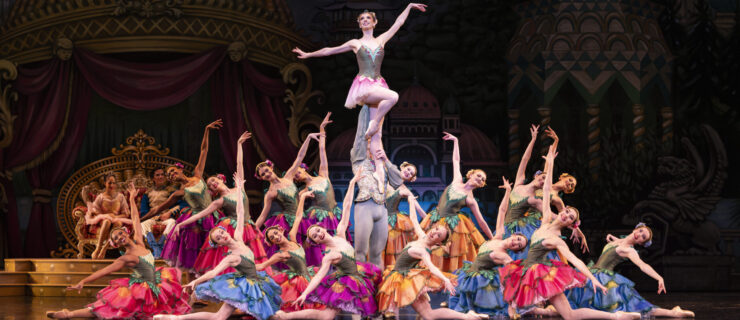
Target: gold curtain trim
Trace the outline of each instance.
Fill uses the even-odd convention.
[[[43,189],[33,189],[32,192],[33,198],[33,202],[35,203],[39,203],[46,204],[51,202],[52,193],[51,190]]]
[[[50,146],[37,157],[34,159],[22,165],[12,168],[11,171],[18,171],[27,170],[35,167],[39,165],[49,158],[58,148],[62,141],[65,135],[66,129],[68,125],[71,106],[72,90],[73,86],[74,72],[74,68],[70,68],[69,82],[68,87],[68,94],[67,105],[65,114],[65,118],[61,129],[57,136]]]

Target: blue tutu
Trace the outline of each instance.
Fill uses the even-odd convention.
[[[507,315],[508,304],[503,300],[503,296],[498,269],[473,271],[470,270],[472,263],[466,261],[461,269],[454,272],[457,277],[458,284],[456,288],[457,292],[455,296],[450,296],[448,302],[449,308],[462,313],[472,310],[479,313],[491,315]]]
[[[641,297],[634,287],[634,283],[630,280],[619,274],[611,271],[599,269],[590,269],[597,280],[608,289],[606,296],[600,291],[594,292],[591,280],[588,280],[585,286],[578,288],[574,288],[565,292],[572,308],[590,308],[610,312],[622,311],[625,312],[638,312],[646,314],[656,307]]]
[[[263,271],[258,271],[258,275],[261,279],[251,279],[238,272],[234,272],[221,275],[196,286],[195,293],[197,298],[216,302],[223,302],[243,311],[259,320],[264,320],[275,314],[279,310],[282,303],[281,294],[281,287]]]

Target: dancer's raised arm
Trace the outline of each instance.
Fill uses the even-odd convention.
[[[244,180],[243,155],[243,143],[250,139],[252,136],[251,132],[245,131],[239,138],[237,142],[236,168],[236,176],[243,180]],[[235,180],[236,182],[236,177]]]
[[[467,205],[470,209],[477,221],[479,226],[487,237],[489,239],[493,239],[493,235],[487,223],[483,217],[480,211],[478,203],[474,196],[473,197],[472,193],[467,196],[466,201]]]
[[[409,216],[414,229],[414,233],[418,239],[424,238],[425,234],[424,230],[420,226],[417,216],[416,211],[416,200],[414,195],[410,192],[407,193],[409,194],[405,194],[407,198],[409,205]]]
[[[650,265],[641,260],[637,251],[633,248],[624,248],[620,246],[616,249],[619,256],[625,256],[631,260],[635,265],[639,267],[641,271],[654,279],[658,281],[658,289],[657,293],[660,294],[661,292],[666,293],[665,285],[663,277],[658,274]]]
[[[423,4],[413,3],[409,3],[402,13],[397,17],[393,25],[387,31],[380,35],[376,38],[380,43],[380,45],[385,45],[397,32],[401,28],[405,22],[412,8],[420,11],[425,13],[427,5]]]
[[[136,205],[136,196],[138,195],[138,191],[132,182],[130,182],[127,187],[127,190],[129,194],[129,199],[131,211],[130,219],[132,224],[133,230],[133,239],[138,243],[144,243],[143,231],[137,206]]]
[[[509,200],[510,195],[511,191],[511,183],[504,177],[502,177],[502,185],[498,187],[505,190],[505,193],[501,201],[498,212],[494,238],[497,239],[502,239],[505,232],[504,221],[505,223],[505,217],[508,210]]]
[[[312,133],[307,136],[298,152],[297,156],[290,168],[286,171],[283,178],[292,181],[296,171],[300,166],[304,159],[309,145],[311,140],[318,137],[319,133]]]
[[[236,228],[234,232],[234,239],[239,242],[243,244],[244,223],[245,219],[245,215],[248,214],[247,208],[245,208],[244,199],[243,201],[239,196],[236,207],[237,219],[237,223]],[[236,172],[234,176],[235,186],[237,190],[237,194],[241,196],[244,192],[244,184],[245,180],[241,177],[240,178]]]
[[[546,156],[545,172],[546,176],[543,186],[542,211],[542,223],[545,224],[550,223],[553,215],[550,204],[550,195],[552,188],[552,181],[553,163],[557,153],[552,146],[548,149],[548,153]]]
[[[352,39],[339,46],[333,47],[326,47],[313,52],[305,52],[297,47],[296,47],[291,51],[297,54],[299,59],[304,59],[316,57],[321,57],[333,55],[346,52],[351,51],[355,48],[359,47],[359,40]]]
[[[356,182],[358,181],[362,174],[362,168],[360,167],[350,182],[347,192],[343,201],[343,205],[342,216],[340,221],[337,226],[336,236],[344,238],[346,237],[346,231],[349,225],[349,220],[350,212],[352,207],[354,195],[354,190]]]
[[[449,141],[453,141],[453,152],[452,156],[453,172],[453,182],[462,182],[462,175],[460,169],[460,155],[458,138],[451,134],[444,131],[443,139]]]
[[[330,120],[331,112],[328,112],[320,126],[319,137],[319,151],[320,163],[318,175],[325,178],[329,179],[328,162],[328,158],[326,152],[326,134],[325,127],[334,121]]]
[[[304,214],[304,210],[305,199],[314,197],[314,191],[307,191],[299,194],[299,201],[297,205],[296,215],[295,220],[291,229],[289,232],[289,239],[294,242],[298,243],[297,238],[297,233],[300,229],[299,227],[303,218]]]
[[[518,185],[524,184],[526,177],[525,172],[533,150],[534,145],[536,141],[539,127],[539,125],[532,125],[530,129],[531,137],[530,143],[528,145],[524,153],[521,158],[514,184],[515,188]]]
[[[209,134],[210,130],[219,130],[223,125],[222,119],[219,119],[206,126],[203,137],[201,145],[199,158],[193,172],[193,176],[197,178],[201,179],[203,174],[207,157],[209,146]]]

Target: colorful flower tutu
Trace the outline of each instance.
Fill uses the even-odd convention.
[[[275,272],[272,277],[280,286],[282,290],[281,296],[283,303],[280,310],[287,312],[297,311],[307,309],[315,309],[322,310],[326,307],[320,303],[316,303],[306,302],[302,305],[293,305],[292,303],[306,290],[311,277],[318,271],[318,267],[309,267],[308,269],[310,278],[287,270]]]
[[[435,266],[446,272],[452,272],[457,270],[462,267],[464,261],[471,261],[475,259],[477,250],[485,240],[473,223],[466,215],[459,213],[453,216],[440,217],[436,208],[422,220],[420,225],[425,231],[429,230],[435,225],[441,223],[447,224],[452,232],[448,240],[451,244],[449,248],[449,253],[446,253],[443,248],[438,248],[432,251],[431,259]]]
[[[213,215],[208,215],[194,223],[183,227],[176,238],[173,237],[174,228],[167,237],[167,240],[162,251],[162,258],[171,266],[182,269],[191,270],[193,267],[200,251],[201,246],[207,238],[209,231],[214,227],[216,219]],[[176,222],[179,223],[186,220],[195,213],[189,207],[181,209],[181,215]]]
[[[188,303],[188,295],[184,293],[180,284],[180,271],[173,268],[158,267],[155,274],[155,283],[148,282],[135,278],[122,278],[111,280],[109,286],[99,291],[97,295],[97,300],[87,306],[97,318],[106,319],[151,319],[154,314],[167,314],[180,315],[188,313],[191,309]]]
[[[306,211],[306,215],[308,222],[304,219],[301,224],[301,229],[299,233],[305,237],[310,226],[316,224],[324,228],[332,235],[336,235],[336,231],[341,214],[341,209],[337,207],[330,211],[317,207],[312,207]],[[323,258],[323,252],[326,246],[322,245],[313,244],[309,246],[304,246],[306,257],[306,262],[308,266],[320,266]],[[351,234],[347,231],[346,237],[347,241],[352,244]]]
[[[444,280],[434,275],[427,269],[414,268],[407,271],[399,271],[393,270],[394,266],[390,264],[383,273],[383,282],[379,285],[377,296],[378,310],[382,313],[391,312],[395,313],[401,308],[412,304],[419,299],[429,300],[428,292],[438,292],[444,290]],[[455,275],[444,272],[445,277],[449,278],[456,285]]]
[[[568,265],[556,260],[550,260],[549,263],[540,263],[534,264],[528,267],[522,265],[523,260],[517,260],[503,267],[499,270],[504,286],[503,295],[506,302],[513,305],[523,313],[540,303],[571,288],[584,286],[587,278]]]
[[[227,254],[228,248],[225,246],[212,247],[209,242],[209,238],[206,238],[200,249],[200,252],[194,264],[193,270],[199,274],[203,274],[218,265]],[[262,233],[250,222],[245,222],[243,237],[244,243],[252,250],[254,257],[256,263],[261,263],[267,260],[268,256],[263,245],[264,237]],[[236,228],[236,218],[225,217],[220,220],[217,225],[225,228],[229,235],[234,236],[234,232]],[[234,268],[228,267],[221,274],[235,272]]]
[[[471,271],[472,262],[465,262],[464,267],[455,272],[458,284],[456,288],[457,292],[455,296],[450,296],[448,302],[449,308],[462,313],[472,310],[477,313],[492,315],[507,315],[508,304],[504,301],[502,288],[498,268],[491,270],[485,270]]]
[[[358,274],[341,274],[335,272],[324,277],[318,287],[308,295],[307,301],[322,304],[330,308],[339,309],[349,313],[358,314],[365,316],[369,316],[374,315],[377,311],[377,307],[375,299],[375,289],[381,280],[381,270],[373,264],[361,262],[356,262]]]
[[[570,289],[567,293],[568,300],[573,308],[590,308],[610,312],[622,311],[627,312],[639,312],[646,315],[656,307],[641,297],[634,287],[634,283],[630,280],[619,274],[611,271],[599,269],[590,269],[597,280],[608,289],[606,296],[600,291],[594,292],[592,286],[592,282],[589,278],[584,287]]]
[[[397,258],[401,253],[406,245],[410,242],[414,240],[415,236],[413,225],[408,213],[404,212],[400,212],[393,214],[389,214],[388,240],[383,253],[384,263],[387,266],[394,265]]]
[[[360,75],[359,75],[354,78],[351,86],[345,103],[345,107],[349,109],[353,109],[358,105],[365,105],[364,101],[371,90],[376,86],[388,89],[389,87],[383,77],[379,76],[376,78],[372,78]]]
[[[268,277],[266,272],[262,271],[257,271],[259,279],[251,279],[242,273],[236,272],[220,275],[208,281],[198,285],[195,290],[195,295],[200,299],[216,302],[223,302],[246,313],[259,320],[264,320],[275,314],[279,309],[282,302],[281,297],[281,289],[272,278]]]

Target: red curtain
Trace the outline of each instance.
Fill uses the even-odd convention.
[[[212,106],[215,116],[224,119],[224,127],[220,130],[219,137],[227,163],[232,170],[235,166],[236,140],[247,127],[242,112],[242,99],[256,141],[268,157],[281,167],[289,166],[296,152],[288,137],[283,113],[285,86],[280,79],[273,79],[262,74],[246,60],[237,64],[227,60],[225,47],[219,47],[193,56],[164,63],[138,63],[122,61],[98,55],[84,49],[75,49],[72,61],[61,61],[55,58],[33,67],[20,67],[14,86],[21,96],[16,106],[19,113],[14,125],[14,140],[8,148],[0,151],[0,169],[9,170],[37,158],[55,142],[63,127],[69,100],[69,119],[63,139],[54,153],[40,165],[28,170],[29,183],[41,194],[60,186],[71,170],[85,133],[92,90],[113,103],[132,110],[152,110],[174,105],[186,99],[211,78]],[[50,203],[41,197],[34,201],[26,237],[26,253],[21,251],[19,240],[17,209],[12,184],[9,180],[0,177],[10,202],[7,217],[9,253],[12,257],[28,256],[44,257],[49,255],[49,251],[56,248],[55,220]],[[251,176],[257,160],[255,150],[245,143],[245,171]],[[71,101],[69,96],[71,75],[73,79]],[[255,189],[259,184],[248,178]]]

